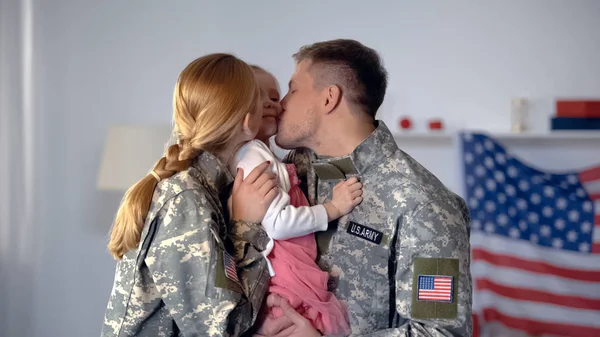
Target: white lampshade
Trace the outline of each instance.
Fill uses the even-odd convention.
[[[155,164],[164,154],[166,146],[170,139],[172,132],[172,127],[169,125],[131,126],[121,125],[119,126],[114,126],[109,129],[97,182],[97,188],[103,190],[124,191],[146,175],[148,174]]]

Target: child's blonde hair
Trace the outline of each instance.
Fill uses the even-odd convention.
[[[226,54],[211,54],[199,58],[190,63],[180,74],[174,92],[174,120],[179,144],[171,145],[166,152],[166,155],[157,162],[152,173],[143,178],[126,192],[112,228],[108,248],[111,254],[117,259],[121,259],[129,250],[136,249],[139,243],[142,229],[159,179],[165,179],[189,167],[193,159],[202,151],[217,153],[223,149],[235,135],[235,129],[244,119],[246,114],[254,112],[259,98],[259,90],[254,77],[253,70],[249,65],[232,55]]]
[[[254,64],[250,64],[250,67],[255,71],[262,71],[268,73],[269,73],[269,72],[265,70],[265,69],[259,66]]]

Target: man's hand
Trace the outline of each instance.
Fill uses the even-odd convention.
[[[272,293],[267,299],[267,307],[280,307],[285,315],[281,317],[286,317],[292,324],[292,325],[280,331],[276,334],[269,337],[320,337],[321,335],[317,330],[313,328],[310,322],[296,311],[286,300],[279,296]],[[283,319],[279,324],[278,328],[281,328],[285,325]],[[262,335],[259,333],[253,337],[266,337],[270,335]],[[262,328],[258,330],[260,332]]]
[[[244,174],[242,169],[238,169],[235,179],[230,200],[231,204],[230,207],[232,220],[240,220],[255,223],[260,223],[264,217],[271,203],[277,195],[278,191],[275,173],[264,173],[270,167],[270,162],[265,162],[253,169],[251,173],[244,179]]]

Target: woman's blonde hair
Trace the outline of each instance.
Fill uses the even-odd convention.
[[[172,145],[166,150],[166,155],[157,162],[152,172],[134,185],[126,192],[112,228],[108,248],[111,254],[117,259],[121,259],[125,253],[138,247],[142,231],[158,180],[167,178],[189,167],[192,161],[202,151],[217,153],[225,148],[235,135],[235,131],[248,113],[252,113],[256,109],[259,97],[259,89],[256,83],[252,69],[249,65],[232,55],[226,54],[211,54],[199,58],[190,63],[180,74],[174,92],[174,120],[179,144]]]

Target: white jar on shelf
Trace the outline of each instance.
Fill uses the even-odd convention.
[[[525,131],[528,129],[527,124],[528,107],[528,103],[527,99],[523,98],[513,98],[511,102],[511,131],[516,133]]]

